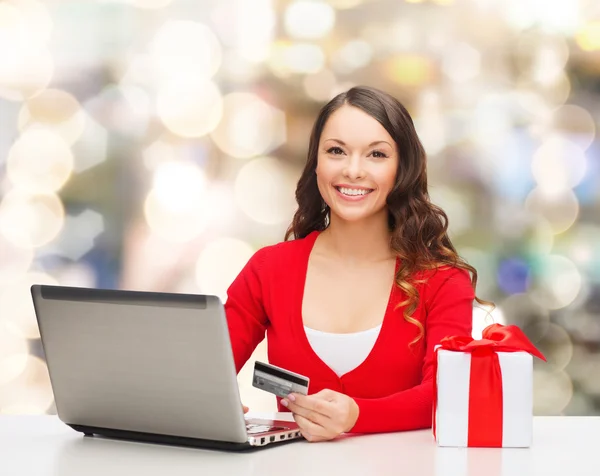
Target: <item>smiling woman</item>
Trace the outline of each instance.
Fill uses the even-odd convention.
[[[307,162],[296,189],[298,209],[282,243],[261,249],[254,255],[229,288],[226,309],[236,367],[239,371],[266,333],[270,363],[310,377],[310,394],[306,396],[293,394],[279,401],[281,410],[291,410],[305,437],[311,441],[329,440],[349,431],[358,433],[406,430],[431,426],[433,348],[447,335],[471,335],[472,303],[475,298],[477,271],[458,256],[447,234],[448,220],[445,212],[430,202],[427,187],[426,156],[408,112],[396,99],[374,88],[356,87],[335,97],[320,111],[311,134]]]

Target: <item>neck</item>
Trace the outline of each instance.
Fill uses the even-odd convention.
[[[396,258],[390,247],[390,234],[387,221],[387,210],[383,209],[382,213],[357,222],[348,222],[332,214],[328,228],[321,233],[321,239],[324,250],[328,255],[337,257],[349,263],[355,263],[379,261]]]

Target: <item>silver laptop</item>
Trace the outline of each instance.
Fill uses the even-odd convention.
[[[43,347],[45,353],[59,418],[74,429],[85,434],[166,443],[235,450],[243,450],[296,439],[301,436],[295,422],[244,419],[223,303],[215,296],[106,290],[56,286],[34,285],[31,290]]]

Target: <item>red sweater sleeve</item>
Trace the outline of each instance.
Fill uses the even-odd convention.
[[[471,335],[472,327],[472,305],[474,294],[468,273],[455,268],[436,290],[432,289],[432,295],[424,296],[426,309],[425,336],[426,351],[422,371],[422,380],[420,384],[412,388],[385,397],[373,399],[355,398],[359,408],[359,417],[351,433],[370,433],[411,430],[430,427],[432,423],[433,377],[433,367],[434,347],[445,337],[451,335]],[[383,369],[378,378],[387,378]]]
[[[236,369],[238,373],[249,358],[256,347],[264,338],[266,329],[268,325],[268,319],[263,304],[263,295],[261,281],[261,271],[263,270],[266,251],[265,247],[254,254],[227,290],[228,297],[225,306],[225,310]]]

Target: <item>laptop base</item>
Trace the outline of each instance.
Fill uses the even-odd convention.
[[[237,443],[186,437],[132,431],[95,427],[83,425],[68,424],[73,430],[83,433],[87,437],[91,437],[94,435],[116,439],[180,446],[231,451],[236,452],[254,450],[271,446],[252,446],[248,442],[242,443]],[[279,445],[286,442],[276,443]]]

